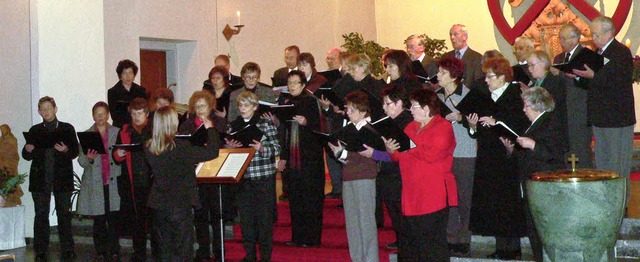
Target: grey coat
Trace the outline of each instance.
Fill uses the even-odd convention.
[[[84,168],[77,204],[77,214],[94,216],[105,214],[103,185],[102,176],[102,165],[99,157],[90,164],[87,157],[83,152],[81,148],[79,151],[78,163]],[[115,144],[119,132],[119,128],[109,125],[108,128],[108,144],[109,148],[108,155],[111,163],[109,185],[109,203],[110,211],[118,211],[120,207],[120,197],[118,193],[117,179],[121,174],[121,168],[115,165],[112,158],[113,152],[111,145]],[[95,124],[86,131],[97,131]]]

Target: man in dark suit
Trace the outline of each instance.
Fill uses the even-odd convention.
[[[570,148],[565,159],[569,157],[571,154],[575,154],[579,159],[576,167],[581,168],[593,168],[591,143],[593,134],[587,119],[587,87],[580,86],[564,73],[552,67],[550,69],[552,74],[557,75],[565,81],[566,91],[567,128]],[[574,58],[581,52],[594,52],[582,46],[579,41],[581,35],[579,30],[574,24],[566,24],[561,27],[559,34],[559,39],[563,52],[554,57],[553,64],[567,62]],[[567,161],[567,169],[569,165]]]
[[[463,84],[470,88],[473,82],[484,77],[481,61],[482,59],[482,55],[468,47],[467,43],[468,37],[468,33],[466,27],[461,24],[454,24],[450,30],[449,34],[454,50],[451,51],[445,54],[445,56],[453,56],[463,61],[465,69],[463,76]]]
[[[71,227],[71,198],[74,187],[74,175],[72,161],[78,156],[79,148],[74,127],[70,124],[59,121],[56,116],[57,108],[54,98],[46,96],[38,101],[38,112],[43,119],[42,123],[32,126],[28,132],[33,141],[28,141],[22,151],[22,157],[28,161],[32,161],[29,177],[29,190],[32,195],[35,211],[33,248],[36,254],[35,261],[47,261],[47,254],[49,250],[50,226],[49,222],[51,198],[52,192],[55,199],[55,207],[58,220],[58,227],[61,249],[61,261],[72,261],[75,256],[74,249],[74,242]],[[54,145],[42,141],[45,137],[57,137]]]
[[[272,78],[272,86],[274,87],[281,86],[285,86],[287,81],[287,76],[290,71],[297,70],[298,58],[300,54],[300,50],[298,46],[294,45],[285,48],[284,53],[284,59],[286,66],[275,71]]]
[[[514,77],[513,81],[517,81],[522,83],[526,85],[530,85],[531,78],[527,69],[527,58],[530,52],[534,51],[534,44],[532,39],[527,37],[519,36],[515,41],[513,47],[515,55],[518,63],[512,66]]]
[[[406,48],[407,52],[410,56],[412,61],[412,72],[417,75],[424,77],[431,77],[436,74],[438,69],[433,58],[429,56],[425,53],[425,38],[421,36],[415,34],[408,37],[405,41]],[[422,68],[418,68],[419,64]]]
[[[596,140],[595,149],[595,164],[597,169],[604,170],[612,170],[616,172],[627,180],[627,201],[630,197],[629,180],[632,156],[632,148],[635,120],[634,99],[632,86],[633,60],[630,50],[614,38],[616,33],[612,18],[601,16],[593,20],[590,26],[594,44],[604,58],[604,66],[596,73],[585,64],[585,70],[572,70],[575,74],[588,82],[588,92],[587,107],[589,123],[593,126],[593,132]]]
[[[236,99],[243,91],[250,91],[254,93],[258,96],[259,100],[270,103],[275,103],[278,97],[278,93],[271,89],[262,85],[259,82],[261,71],[259,65],[253,62],[248,62],[242,67],[241,71],[241,75],[244,81],[243,88],[233,91],[230,95],[230,103],[229,107],[228,120],[231,121],[235,120],[240,114],[237,104]]]

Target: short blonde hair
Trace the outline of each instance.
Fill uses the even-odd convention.
[[[361,67],[365,69],[365,74],[370,74],[371,72],[371,60],[366,54],[362,53],[360,54],[356,54],[349,56],[349,57],[346,62],[346,65],[350,67],[355,66]]]
[[[258,96],[254,93],[250,91],[242,91],[236,98],[236,102],[239,106],[241,102],[242,103],[248,103],[253,106],[257,106],[259,105],[259,101]]]
[[[156,110],[153,121],[152,138],[147,143],[148,150],[155,155],[160,155],[166,151],[171,150],[175,147],[174,137],[177,132],[179,122],[176,109],[172,106],[165,106]]]

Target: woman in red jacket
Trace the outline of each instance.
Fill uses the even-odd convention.
[[[437,95],[432,90],[420,89],[410,95],[410,108],[414,121],[408,124],[404,131],[417,146],[403,152],[396,151],[399,147],[394,139],[385,140],[386,147],[393,161],[399,162],[401,176],[403,185],[401,202],[403,215],[403,232],[405,236],[399,245],[399,258],[409,261],[449,261],[446,230],[448,214],[448,206],[457,206],[457,190],[452,170],[453,154],[456,144],[451,123],[440,116],[440,108]]]

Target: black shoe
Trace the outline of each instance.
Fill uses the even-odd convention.
[[[398,242],[396,241],[391,243],[390,243],[385,246],[388,249],[393,250],[397,250],[398,248]]]
[[[339,204],[337,207],[340,209],[344,209],[344,205],[343,204]]]
[[[302,243],[304,244],[300,244],[299,246],[305,248],[316,248],[320,247],[320,244],[308,244]]]
[[[521,259],[522,255],[520,251],[497,251],[487,256],[487,258],[490,258],[502,260],[517,260]]]
[[[37,254],[34,261],[39,262],[46,262],[47,260],[47,255],[45,254]]]

